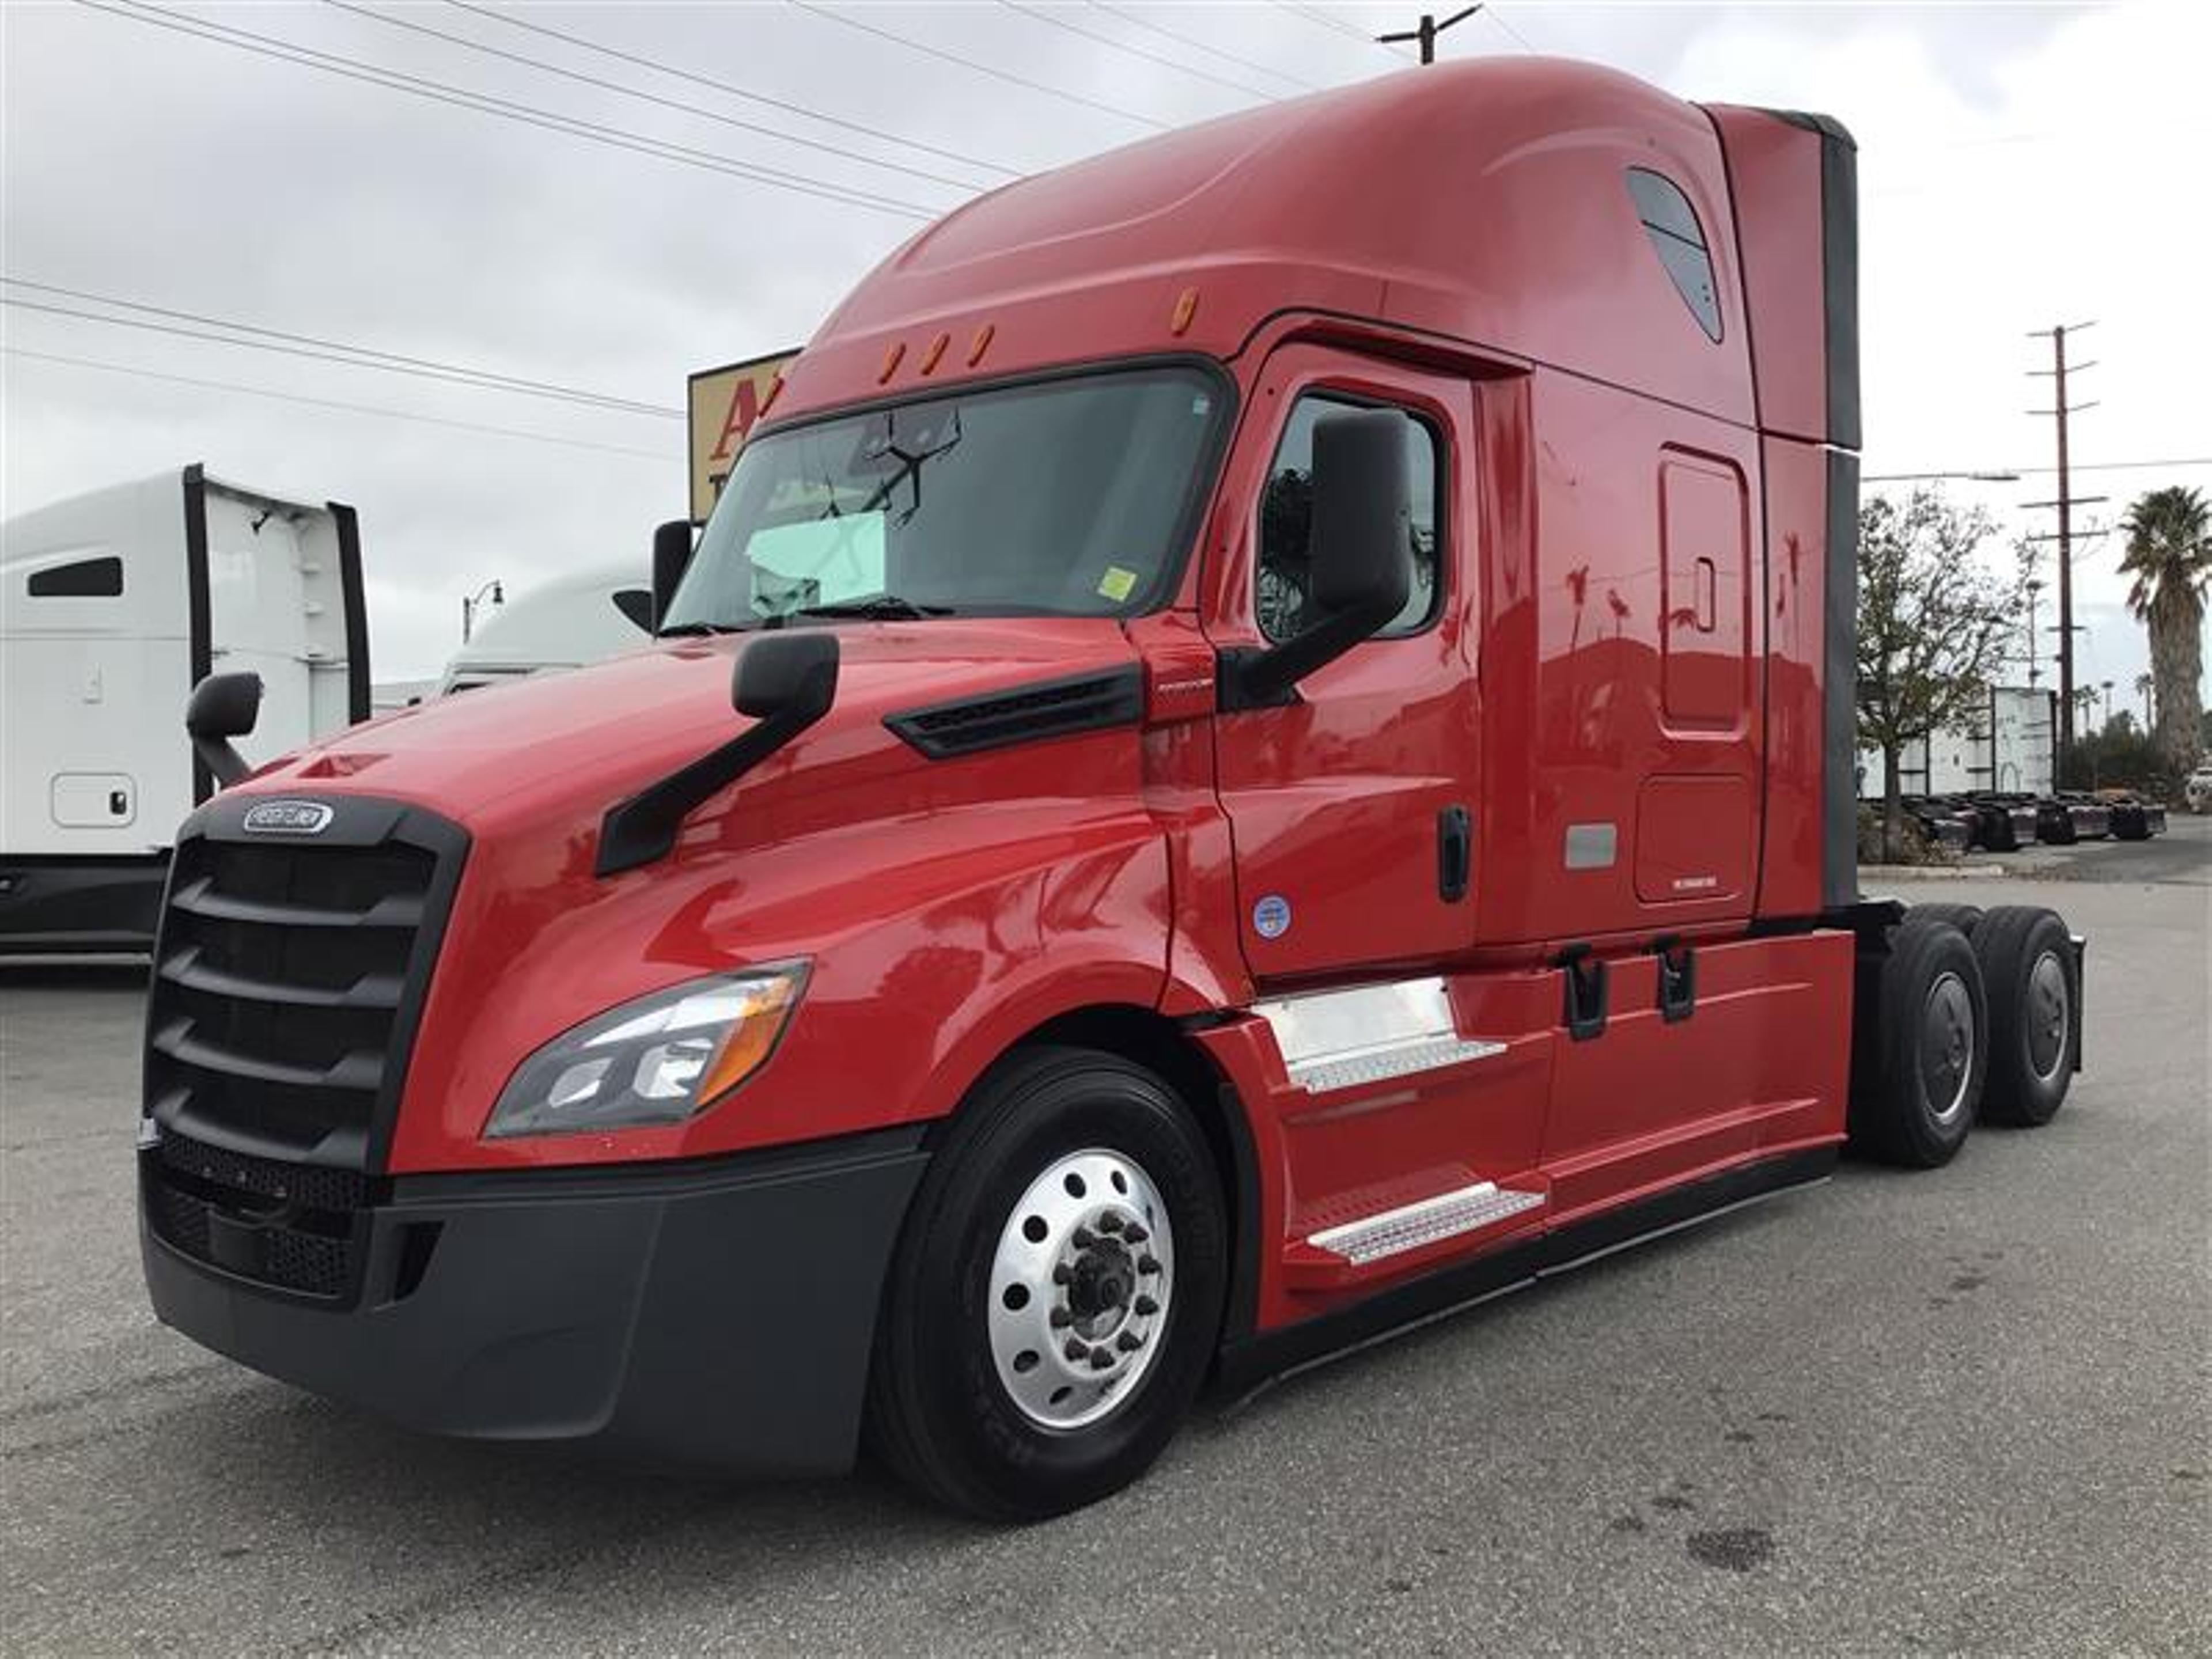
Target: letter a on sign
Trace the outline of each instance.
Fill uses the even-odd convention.
[[[752,427],[769,402],[775,384],[798,354],[793,350],[693,374],[689,380],[688,415],[691,519],[701,523],[708,517]]]

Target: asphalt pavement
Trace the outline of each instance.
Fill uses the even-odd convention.
[[[1910,1175],[1850,1164],[1827,1186],[1761,1206],[1346,1359],[1194,1423],[1145,1483],[1090,1510],[1024,1531],[974,1527],[924,1508],[878,1475],[807,1486],[740,1487],[621,1474],[556,1455],[422,1439],[258,1378],[156,1326],[140,1287],[131,1196],[140,1000],[135,971],[0,970],[0,1641],[9,1652],[2212,1652],[2212,820],[2179,818],[2166,841],[2034,856],[2033,878],[1917,884],[1909,898],[2051,904],[2091,937],[2086,1073],[2050,1128],[1978,1133],[1948,1170]]]

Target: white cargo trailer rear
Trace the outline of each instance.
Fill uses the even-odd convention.
[[[175,827],[214,787],[183,732],[182,709],[192,686],[213,671],[252,671],[265,685],[258,726],[242,749],[257,763],[369,714],[369,665],[357,522],[350,507],[289,501],[210,479],[198,465],[59,501],[0,524],[0,951],[145,950],[151,943],[167,851]]]
[[[2043,797],[2055,791],[2055,693],[2042,688],[1991,687],[1969,718],[1905,745],[1900,757],[1900,792],[1913,796],[1998,793]],[[1884,775],[1881,753],[1869,750],[1859,754],[1859,792],[1863,799],[1879,799],[1883,794]]]

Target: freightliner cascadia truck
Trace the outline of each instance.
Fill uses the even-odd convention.
[[[195,691],[187,725],[230,786],[185,826],[173,860],[149,1018],[141,1160],[143,1264],[160,1318],[246,1365],[428,1431],[592,1444],[645,1462],[787,1475],[843,1469],[862,1443],[942,1502],[990,1517],[1032,1517],[1095,1500],[1140,1474],[1204,1389],[1232,1396],[1340,1349],[1828,1172],[1846,1141],[1909,1165],[1945,1163],[1979,1116],[2039,1123],[2060,1107],[2080,1052],[2081,944],[2044,910],[1915,911],[1861,898],[1855,877],[1852,675],[1857,403],[1853,144],[1825,118],[1687,103],[1601,69],[1534,59],[1437,67],[1239,114],[997,190],[920,232],[860,283],[789,368],[701,532],[665,526],[653,548],[658,644],[615,662],[405,710],[244,775],[228,740],[251,723],[251,683],[216,677]]]

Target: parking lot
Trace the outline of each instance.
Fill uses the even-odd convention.
[[[1195,1423],[1146,1482],[1094,1510],[1026,1531],[978,1528],[921,1508],[879,1477],[805,1487],[738,1488],[614,1473],[553,1455],[419,1439],[255,1377],[156,1327],[140,1291],[131,1193],[138,1042],[137,970],[0,970],[4,1346],[0,1437],[6,1534],[0,1625],[11,1651],[615,1651],[1533,1650],[1694,1652],[2212,1650],[2212,821],[2177,817],[2166,839],[2022,854],[2007,878],[1914,884],[1907,897],[2051,903],[2091,938],[2086,1074],[2048,1130],[1978,1133],[1950,1170],[1916,1176],[1847,1164],[1838,1179],[1370,1351]]]

